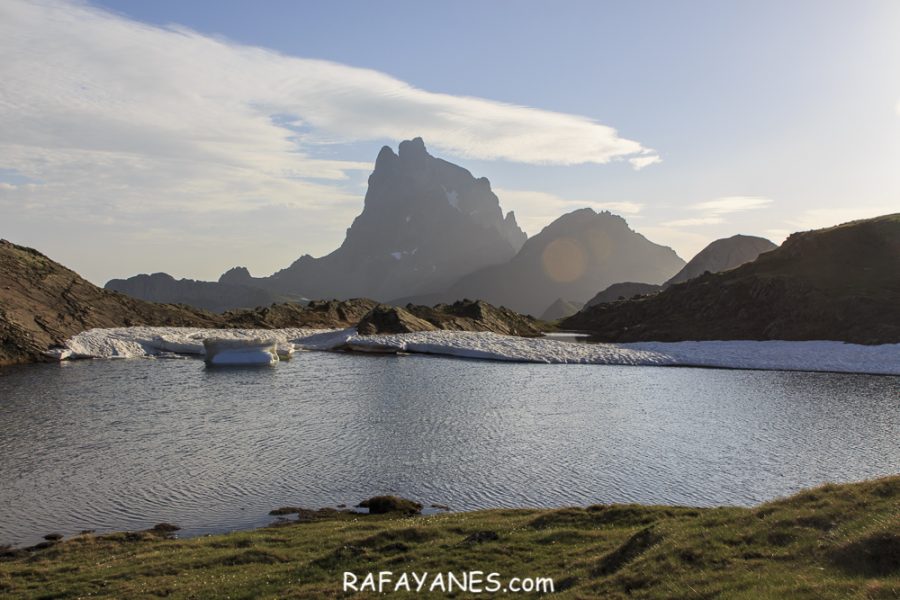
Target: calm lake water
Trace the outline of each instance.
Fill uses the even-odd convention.
[[[291,362],[265,369],[207,370],[201,360],[113,360],[27,366],[0,370],[0,544],[32,544],[45,533],[139,529],[164,521],[181,525],[186,536],[269,524],[268,511],[285,504],[316,508],[356,502],[384,492],[461,509],[627,502],[708,505],[750,505],[827,481],[849,481],[900,472],[900,378],[839,374],[610,366],[513,364],[424,357],[301,353]]]

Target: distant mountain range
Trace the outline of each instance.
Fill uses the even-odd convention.
[[[662,283],[681,269],[685,264],[671,248],[656,244],[630,229],[623,218],[606,212],[597,213],[587,207],[563,215],[526,242],[518,254],[506,263],[483,268],[463,277],[442,293],[428,296],[400,299],[399,303],[409,301],[421,304],[450,301],[459,298],[481,298],[492,304],[506,306],[524,314],[541,315],[558,299],[563,298],[570,302],[583,302],[608,285],[625,280],[641,280],[653,283]]]
[[[188,279],[176,280],[166,273],[144,274],[125,279],[112,279],[104,286],[107,290],[115,291],[151,302],[178,303],[216,312],[222,312],[234,309],[251,308],[284,302],[294,302],[305,303],[309,300],[301,296],[286,294],[280,294],[255,286],[227,282],[228,276],[236,270],[227,272],[218,282],[199,281]]]
[[[217,282],[177,281],[165,274],[143,275],[109,281],[105,287],[143,299],[187,304],[216,311],[247,307],[294,298],[336,298],[369,297],[394,304],[452,302],[463,298],[482,299],[533,315],[540,315],[558,298],[581,304],[609,284],[629,279],[661,284],[685,265],[672,249],[653,243],[630,229],[622,217],[583,209],[562,216],[529,241],[511,212],[504,214],[487,178],[475,178],[468,170],[430,155],[420,137],[400,143],[397,154],[389,146],[381,149],[370,177],[362,213],[354,220],[340,248],[323,257],[302,256],[286,268],[268,277],[253,277],[246,268],[236,267],[223,274]]]
[[[562,321],[562,327],[592,332],[601,341],[657,341],[731,339],[834,340],[860,343],[891,343],[900,341],[900,213],[817,230],[792,234],[779,248],[762,254],[755,260],[737,268],[718,273],[706,273],[682,283],[672,285],[657,294],[616,302],[591,306]]]

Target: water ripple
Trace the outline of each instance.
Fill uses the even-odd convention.
[[[207,371],[200,361],[105,361],[19,367],[5,370],[0,381],[0,543],[30,544],[52,530],[71,535],[85,528],[101,531],[145,528],[163,520],[180,524],[187,536],[267,524],[269,509],[288,504],[315,507],[351,504],[377,493],[393,493],[462,509],[631,502],[707,505],[755,503],[826,481],[844,481],[900,472],[900,378],[834,374],[572,365],[506,364],[414,356],[396,357],[301,353],[292,361],[266,370]]]

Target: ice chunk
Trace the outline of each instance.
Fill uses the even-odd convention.
[[[209,338],[202,340],[205,351],[205,361],[208,366],[271,365],[278,363],[279,359],[276,347],[276,340],[259,338]]]

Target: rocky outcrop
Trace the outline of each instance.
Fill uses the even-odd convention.
[[[545,310],[540,319],[544,321],[554,321],[576,314],[584,305],[578,302],[572,302],[559,298]]]
[[[211,327],[220,324],[217,315],[185,306],[154,304],[98,288],[78,275],[35,250],[0,240],[0,365],[40,360],[44,351],[89,328],[142,325],[189,326]]]
[[[278,302],[304,302],[305,298],[276,294],[266,290],[241,283],[227,283],[239,280],[240,276],[231,271],[221,278],[219,283],[186,279],[176,280],[166,273],[158,273],[150,275],[142,274],[126,279],[115,279],[108,281],[104,288],[147,301],[156,302],[185,304],[215,312],[223,312],[227,310],[265,306]]]
[[[508,335],[527,337],[542,336],[547,325],[529,316],[522,315],[504,307],[496,307],[486,302],[465,299],[451,304],[439,304],[432,307],[417,305],[407,305],[406,310],[418,317],[431,323],[439,329],[457,331],[485,331]]]
[[[437,329],[434,325],[415,316],[402,308],[398,307],[379,304],[363,317],[357,326],[357,332],[362,335],[389,334],[418,332],[425,331],[433,331]]]
[[[760,255],[754,262],[716,274],[708,273],[669,288],[653,296],[590,307],[562,322],[563,327],[593,332],[597,339],[608,341],[657,341],[733,339],[831,340],[871,344],[900,342],[900,213],[814,231],[793,234],[777,249]]]
[[[378,303],[370,299],[362,298],[343,301],[333,300],[314,300],[305,305],[287,303],[277,304],[266,307],[260,307],[252,310],[230,311],[222,315],[222,319],[229,327],[273,329],[297,327],[319,329],[344,328],[356,325]]]
[[[409,304],[404,308],[387,305],[380,305],[376,307],[360,321],[356,331],[363,335],[368,335],[440,330],[455,331],[490,332],[506,335],[533,337],[542,335],[545,325],[535,319],[521,315],[503,307],[495,307],[481,301],[462,300],[452,304],[440,304],[433,307]]]
[[[619,301],[620,300],[630,299],[636,296],[642,296],[652,294],[662,290],[664,286],[651,284],[632,282],[624,282],[614,284],[605,289],[600,292],[585,304],[585,308],[601,304]]]
[[[771,251],[777,248],[776,244],[764,238],[744,235],[736,235],[731,237],[716,240],[708,245],[689,261],[687,265],[666,283],[668,285],[680,283],[701,275],[707,272],[716,273],[732,269],[755,260],[762,253]]]
[[[562,216],[525,243],[517,255],[506,263],[482,269],[464,277],[441,294],[424,298],[410,298],[395,302],[431,303],[436,299],[447,302],[462,298],[479,298],[494,305],[502,305],[521,313],[539,315],[559,297],[583,303],[611,284],[622,281],[646,281],[652,283],[662,283],[682,268],[685,264],[671,248],[656,244],[630,229],[623,218],[606,212],[597,213],[590,209],[582,209]]]

